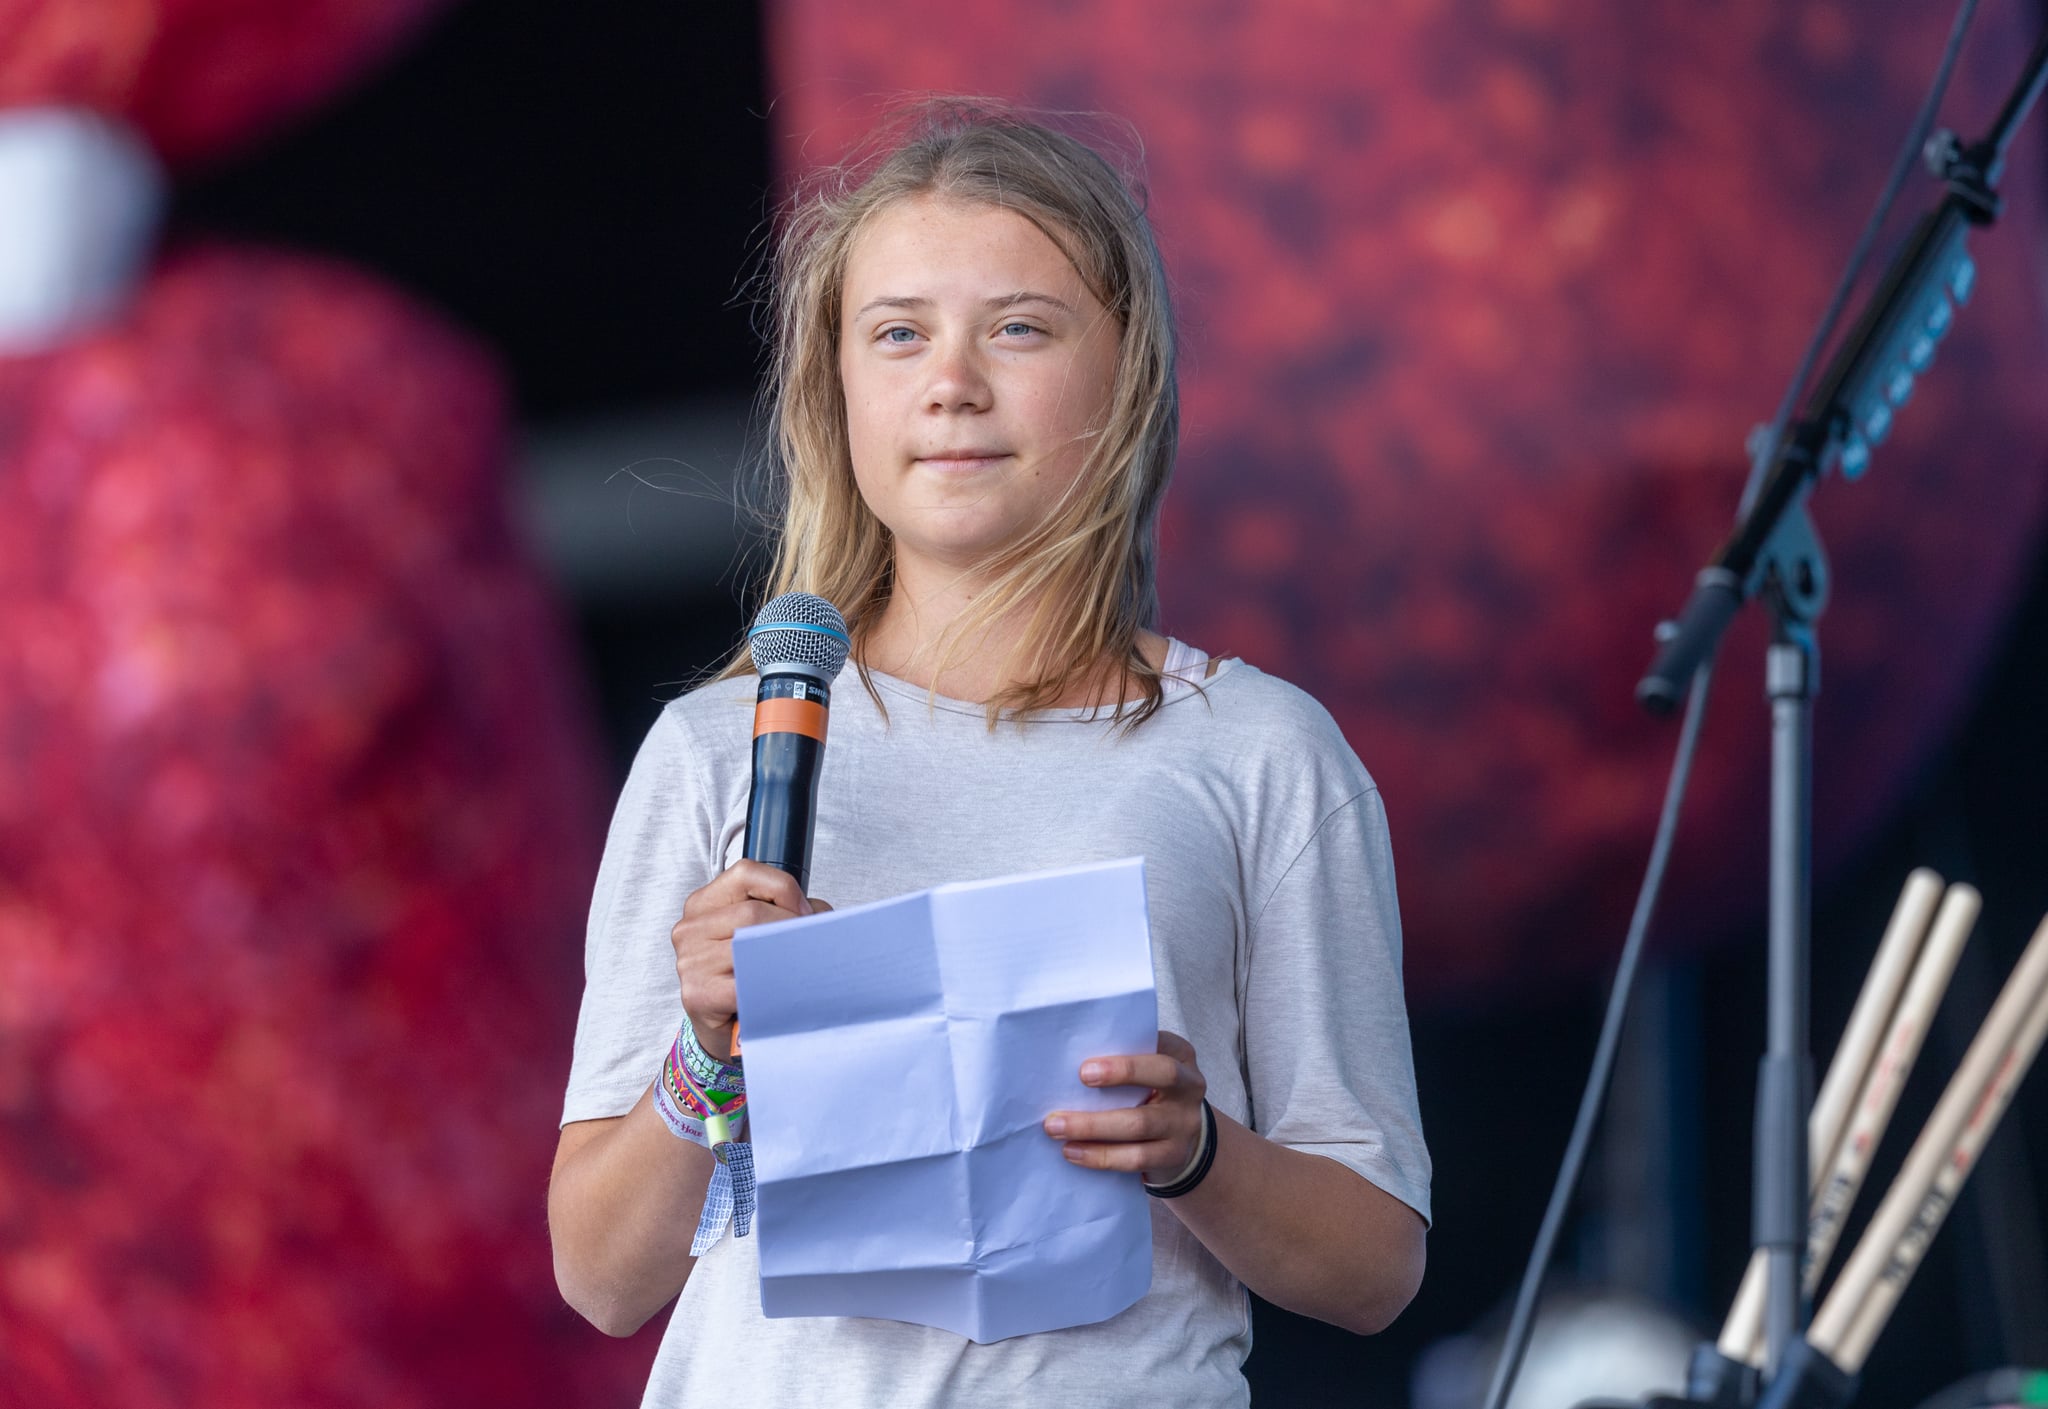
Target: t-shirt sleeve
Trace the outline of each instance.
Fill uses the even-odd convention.
[[[1245,1050],[1254,1128],[1277,1143],[1337,1160],[1429,1219],[1430,1160],[1422,1135],[1402,980],[1401,932],[1386,816],[1378,790],[1370,786],[1326,816],[1252,919],[1244,1007]]]
[[[691,756],[686,732],[670,710],[664,710],[643,742],[616,806],[596,880],[586,935],[585,982],[562,1118],[563,1124],[626,1114],[650,1085],[682,1018],[670,935],[688,895],[711,878],[718,868],[711,856],[716,832],[702,771]]]

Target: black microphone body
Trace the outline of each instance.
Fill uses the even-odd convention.
[[[764,606],[749,631],[749,649],[759,675],[752,755],[752,776],[743,855],[785,871],[807,892],[832,681],[844,665],[850,643],[842,616],[829,602],[808,593],[785,593]]]
[[[824,755],[824,724],[830,696],[825,686],[801,673],[764,676],[759,685],[752,757],[752,779],[743,854],[793,875],[807,894],[820,779]],[[815,735],[802,726],[815,719]]]

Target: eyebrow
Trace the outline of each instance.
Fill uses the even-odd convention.
[[[1070,315],[1076,313],[1071,305],[1051,294],[1032,290],[1020,290],[994,296],[981,301],[983,308],[990,311],[1031,303],[1044,304]],[[930,307],[933,301],[927,298],[908,296],[883,296],[869,301],[856,312],[856,320],[877,309],[898,309],[915,310]]]

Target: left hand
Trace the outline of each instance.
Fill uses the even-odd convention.
[[[1138,1172],[1153,1184],[1170,1181],[1186,1167],[1195,1152],[1203,1124],[1202,1103],[1207,1089],[1192,1044],[1176,1033],[1160,1030],[1155,1054],[1090,1058],[1080,1066],[1081,1081],[1090,1087],[1148,1087],[1146,1098],[1135,1106],[1104,1111],[1057,1111],[1044,1119],[1047,1135],[1065,1140],[1064,1157],[1085,1168]]]

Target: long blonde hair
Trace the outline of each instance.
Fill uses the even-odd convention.
[[[1164,264],[1132,182],[1087,144],[1000,104],[974,98],[917,103],[871,139],[867,153],[812,177],[789,202],[775,245],[768,417],[773,433],[772,489],[780,499],[774,558],[764,595],[808,591],[833,603],[847,619],[863,681],[874,695],[864,651],[892,591],[893,548],[889,532],[863,502],[853,477],[838,356],[845,272],[851,248],[880,210],[927,193],[1000,208],[1025,216],[1061,248],[1121,330],[1107,423],[1093,436],[1075,485],[1038,527],[985,566],[992,585],[941,639],[953,649],[1025,602],[1033,604],[1003,672],[1019,682],[988,701],[989,723],[1045,709],[1111,665],[1116,719],[1133,728],[1161,705],[1162,682],[1139,650],[1139,631],[1157,625],[1157,519],[1179,440],[1176,350]],[[724,673],[742,675],[752,667],[742,649]]]

